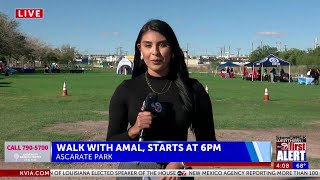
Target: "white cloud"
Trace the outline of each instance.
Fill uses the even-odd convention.
[[[120,34],[120,32],[112,32],[112,35],[115,36],[119,36]]]
[[[285,34],[280,32],[270,32],[266,31],[268,32],[258,32],[257,35],[260,36],[277,37],[281,37],[286,35]]]
[[[109,32],[103,31],[105,32],[101,32],[100,35],[103,37],[109,37],[113,36],[114,37],[118,37],[120,34],[120,32]]]

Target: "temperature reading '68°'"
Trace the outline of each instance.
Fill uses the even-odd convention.
[[[306,163],[297,163],[296,166],[297,169],[303,169],[306,165]]]

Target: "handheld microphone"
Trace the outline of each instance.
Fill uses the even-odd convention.
[[[145,100],[141,109],[143,111],[148,111],[154,113],[158,111],[156,108],[157,108],[156,104],[158,101],[158,95],[155,93],[149,93]],[[139,137],[139,142],[143,141],[144,139],[144,130],[143,128],[140,132]]]

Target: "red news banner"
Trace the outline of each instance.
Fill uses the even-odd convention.
[[[50,170],[38,169],[40,170],[29,169],[31,170],[25,169],[27,170],[0,170],[0,177],[50,177]]]
[[[17,8],[15,12],[15,17],[18,18],[43,18],[44,16],[44,10],[39,8]]]

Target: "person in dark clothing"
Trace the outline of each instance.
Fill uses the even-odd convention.
[[[231,68],[227,67],[227,70],[226,70],[228,74],[230,73],[230,69]]]
[[[272,68],[271,72],[270,70],[270,82],[274,83],[274,78],[276,74],[276,72],[275,68]]]
[[[280,76],[283,76],[285,73],[284,69],[282,68],[281,67]]]
[[[313,79],[312,83],[316,83],[316,78],[315,80],[316,72],[314,69],[311,69],[310,73],[310,77],[314,78],[314,81]]]
[[[230,70],[230,78],[233,78],[234,76],[234,69],[232,67]]]
[[[317,69],[315,72],[315,84],[318,85],[319,83],[320,69]]]
[[[107,141],[138,141],[141,130],[144,129],[146,133],[144,138],[148,141],[187,141],[188,134],[188,130],[191,126],[197,141],[216,141],[211,100],[202,84],[195,79],[190,79],[184,56],[173,30],[166,22],[159,20],[150,20],[144,25],[140,31],[135,44],[134,68],[131,79],[123,81],[116,89],[110,101],[109,112],[109,124],[107,134]],[[141,111],[141,107],[146,97],[151,92],[157,94],[159,102],[164,110],[155,117],[153,113],[146,111]],[[184,163],[174,162],[162,163],[158,168],[173,169],[182,169]]]
[[[280,80],[283,81],[286,79],[285,74],[285,72],[283,68],[281,68],[280,75]]]
[[[261,79],[261,67],[259,67],[257,71],[258,75],[258,79]]]
[[[226,78],[230,78],[230,69],[231,68],[227,67],[225,76]]]

